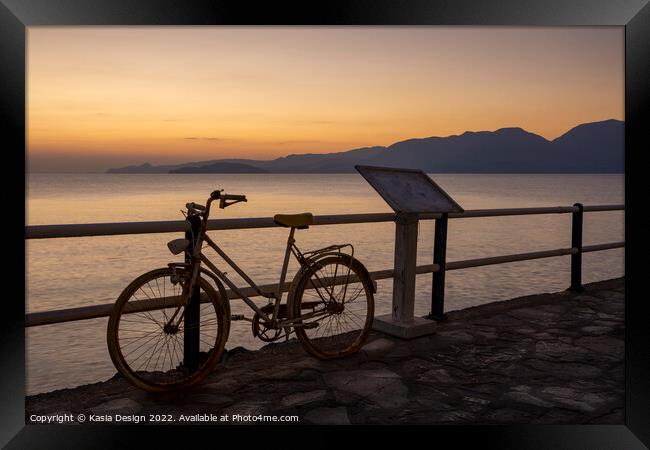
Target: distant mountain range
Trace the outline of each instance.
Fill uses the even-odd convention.
[[[108,169],[108,173],[352,173],[356,164],[420,169],[431,173],[624,173],[624,122],[612,119],[605,121],[582,124],[551,141],[519,128],[504,128],[494,131],[466,132],[460,135],[411,139],[395,143],[387,147],[380,146],[360,148],[342,152],[322,154],[297,154],[270,160],[224,159],[155,166],[148,163],[142,165]]]

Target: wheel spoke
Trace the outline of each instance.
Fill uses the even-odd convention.
[[[303,279],[298,282],[300,287],[295,295],[294,318],[299,318],[313,311],[313,307],[302,308],[301,304],[321,303],[324,316],[304,318],[300,321],[304,324],[316,322],[318,326],[314,328],[295,327],[295,331],[298,337],[308,351],[318,357],[336,357],[349,354],[359,349],[370,330],[371,320],[374,309],[374,302],[370,286],[372,282],[366,275],[365,271],[359,270],[358,262],[346,255],[330,256],[314,263],[310,272],[305,274]]]
[[[179,324],[169,323],[172,311],[181,310],[182,306],[165,307],[167,296],[178,297],[179,284],[171,283],[171,269],[161,269],[141,276],[142,281],[133,283],[120,296],[116,308],[109,321],[109,350],[114,360],[119,360],[121,364],[115,366],[127,379],[140,387],[144,386],[149,390],[164,390],[181,386],[208,374],[211,366],[217,362],[225,344],[225,336],[223,329],[229,321],[229,317],[225,317],[223,309],[217,304],[218,298],[205,284],[206,280],[200,279],[197,287],[210,296],[211,302],[200,305],[200,319],[197,324],[186,327],[183,319]],[[199,365],[193,373],[189,373],[184,365],[184,331],[197,330],[199,347]],[[133,305],[143,301],[153,301],[155,308],[133,312]]]

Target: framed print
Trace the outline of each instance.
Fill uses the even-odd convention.
[[[10,218],[24,230],[25,246],[10,264],[2,342],[3,444],[10,448],[115,448],[138,436],[189,445],[189,437],[276,440],[291,432],[293,446],[325,429],[327,437],[317,445],[334,445],[342,424],[395,446],[414,432],[432,440],[500,448],[642,448],[648,444],[648,336],[640,272],[644,270],[645,232],[636,230],[643,208],[638,179],[649,136],[641,117],[647,112],[650,28],[650,6],[643,0],[621,2],[522,2],[366,1],[253,5],[246,2],[86,1],[0,0],[3,116],[7,168],[4,186]]]

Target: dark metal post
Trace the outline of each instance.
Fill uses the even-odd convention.
[[[577,253],[572,253],[571,260],[571,283],[570,290],[578,292],[583,290],[582,281],[582,245],[583,223],[583,214],[584,208],[581,203],[575,203],[573,207],[577,207],[577,211],[574,211],[572,215],[572,247],[578,249]]]
[[[439,271],[433,273],[432,299],[431,306],[431,312],[427,318],[439,321],[447,319],[444,313],[445,279],[446,263],[447,234],[448,222],[448,214],[444,213],[441,218],[435,220],[434,250],[433,263],[439,266]]]
[[[184,363],[186,367],[190,372],[194,372],[198,368],[199,356],[200,332],[199,326],[200,322],[200,290],[197,283],[191,295],[190,301],[185,308],[184,317]],[[185,238],[191,241],[191,245],[185,253],[186,264],[191,262],[191,252],[192,252],[200,231],[201,221],[198,216],[189,216],[188,220],[190,221],[191,229],[186,231]]]

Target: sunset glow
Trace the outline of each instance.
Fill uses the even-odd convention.
[[[141,163],[174,163],[223,158],[271,159],[293,153],[316,153],[340,151],[366,146],[385,145],[413,137],[438,136],[516,126],[552,139],[581,123],[624,117],[624,31],[622,27],[570,28],[419,27],[32,27],[28,28],[27,103],[28,162],[30,171],[103,171],[108,168]]]

